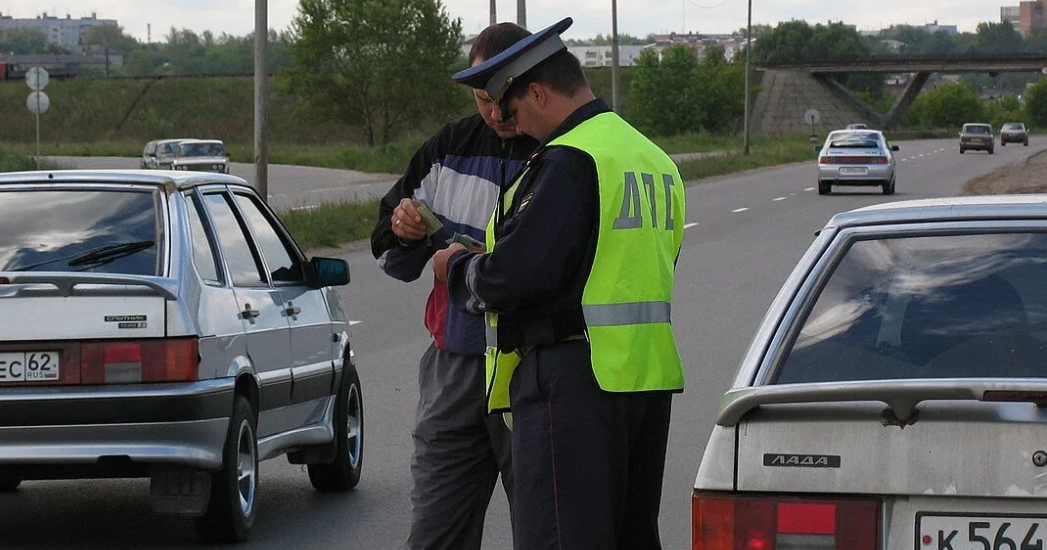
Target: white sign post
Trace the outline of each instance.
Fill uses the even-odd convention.
[[[43,90],[49,82],[49,76],[46,70],[40,67],[33,67],[26,72],[26,82],[28,86],[32,91],[27,99],[27,107],[34,115],[36,119],[36,147],[37,157],[40,157],[40,115],[48,110],[50,102],[49,98]]]

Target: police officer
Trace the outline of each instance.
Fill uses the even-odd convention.
[[[517,130],[542,142],[510,189],[504,194],[488,228],[486,254],[454,246],[435,254],[435,277],[446,280],[452,304],[487,316],[489,411],[511,407],[513,420],[514,504],[514,541],[516,550],[555,549],[660,549],[658,521],[672,394],[683,389],[683,367],[669,323],[675,265],[682,243],[685,207],[684,184],[676,166],[664,152],[615,114],[590,91],[578,60],[567,51],[559,35],[572,24],[570,17],[521,41],[499,55],[454,76],[456,81],[487,92],[516,123]]]

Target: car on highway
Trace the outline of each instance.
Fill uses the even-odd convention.
[[[836,215],[823,227],[775,297],[740,364],[730,388],[722,396],[692,493],[692,550],[800,548],[864,550],[1041,550],[1047,537],[1047,339],[1047,195],[987,195],[884,203]]]
[[[838,130],[830,133],[823,144],[814,148],[818,152],[817,167],[817,179],[818,193],[822,195],[830,194],[833,185],[854,186],[879,186],[884,194],[889,195],[895,193],[896,171],[896,161],[892,153],[899,150],[898,146],[889,144],[882,132],[875,130]]]
[[[959,135],[959,152],[962,154],[969,150],[980,150],[987,151],[989,155],[994,153],[994,138],[992,126],[988,124],[980,123],[968,123],[964,124]]]
[[[1000,145],[1005,147],[1008,142],[1021,143],[1025,146],[1029,146],[1029,140],[1028,131],[1024,123],[1018,122],[1010,122],[1003,125],[1000,131]]]
[[[171,164],[171,169],[206,172],[229,173],[229,158],[224,147],[224,143],[220,140],[210,140],[189,139],[178,142],[177,147],[177,153]]]
[[[850,130],[861,130],[868,129],[867,124],[863,123],[851,123],[846,126],[845,129]]]
[[[224,174],[129,171],[42,171],[0,174],[0,491],[16,491],[24,480],[148,477],[153,511],[195,517],[195,528],[204,541],[239,542],[249,537],[259,505],[259,461],[286,455],[290,463],[301,464],[318,491],[347,491],[359,483],[363,456],[363,412],[361,386],[348,335],[348,321],[333,287],[349,283],[348,263],[341,259],[307,257],[272,209],[241,179]],[[5,506],[17,506],[20,495],[5,498]]]
[[[186,141],[184,137],[171,139],[154,140],[149,142],[145,145],[140,163],[140,167],[144,169],[170,169],[173,160],[177,154],[177,144],[182,141]]]

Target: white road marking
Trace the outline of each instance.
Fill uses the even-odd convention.
[[[353,320],[351,320],[348,322],[349,326],[358,325],[356,324],[360,324],[364,321]]]
[[[807,187],[809,188],[805,188],[804,191],[810,192],[815,190],[815,188],[813,187]]]
[[[788,198],[786,197],[778,197],[772,200],[775,201],[780,201],[785,200]]]
[[[695,223],[688,223],[684,225],[684,230],[689,229],[693,227],[695,227],[699,225],[696,221]]]
[[[749,208],[745,207],[741,208],[737,208],[739,209],[732,210],[732,213],[738,213],[743,212],[749,210]]]

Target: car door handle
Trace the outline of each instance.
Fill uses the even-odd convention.
[[[260,316],[260,311],[251,308],[250,304],[245,304],[245,308],[241,314],[244,319],[254,318]]]
[[[297,315],[301,312],[301,308],[297,306],[294,306],[292,302],[288,302],[288,306],[284,311],[285,314],[289,316],[293,316]]]

